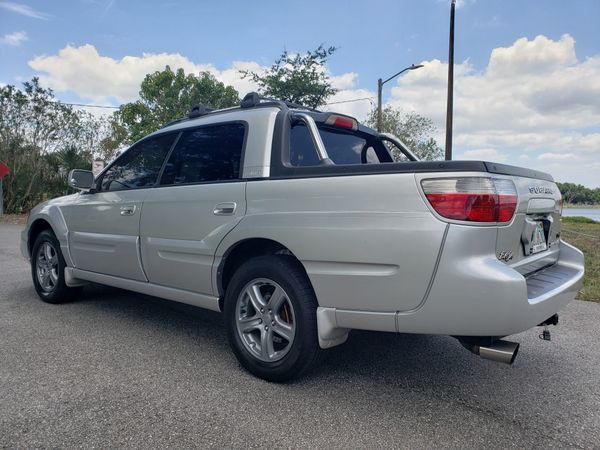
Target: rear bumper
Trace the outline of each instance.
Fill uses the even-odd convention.
[[[505,336],[521,332],[537,325],[559,311],[576,296],[582,285],[584,273],[584,260],[582,252],[567,243],[561,242],[559,260],[553,265],[526,277],[493,257],[477,258],[462,268],[456,266],[446,267],[441,266],[428,299],[420,310],[409,314],[397,313],[396,318],[397,331],[468,336]]]
[[[466,243],[462,241],[459,235],[449,237],[436,275],[427,299],[416,310],[401,312],[382,312],[354,311],[335,309],[328,311],[329,328],[320,327],[319,333],[339,328],[426,334],[438,334],[460,336],[493,336],[502,337],[521,332],[536,326],[558,312],[575,297],[582,284],[584,273],[584,260],[582,252],[565,242],[560,242],[560,257],[555,264],[526,277],[489,254],[479,254],[477,246],[471,241],[472,256],[461,259],[455,258],[461,247],[463,254]],[[331,308],[318,308],[323,311]]]

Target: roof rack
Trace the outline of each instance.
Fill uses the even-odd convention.
[[[262,96],[255,92],[249,92],[242,100],[239,107],[241,109],[248,109],[258,107],[276,106],[282,109],[300,109],[315,112],[322,112],[316,109],[297,104],[292,102],[280,100]],[[210,114],[224,111],[224,109],[214,109],[201,105],[194,105],[186,117],[180,118],[170,122],[163,126],[163,128],[182,122]]]
[[[192,118],[196,118],[207,114],[216,110],[206,107],[203,105],[194,105],[191,110],[188,114],[187,118],[192,119]]]
[[[201,105],[194,105],[191,109],[187,116],[172,121],[168,123],[161,128],[163,128],[185,121],[197,118],[208,114],[212,112],[219,111],[212,108],[210,108],[200,104]]]

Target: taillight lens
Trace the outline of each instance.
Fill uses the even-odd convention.
[[[454,220],[476,222],[498,222],[503,223],[511,221],[516,210],[518,197],[514,183],[510,180],[504,179],[496,179],[481,177],[462,177],[460,178],[446,178],[423,180],[421,184],[428,200],[432,207],[440,216]]]

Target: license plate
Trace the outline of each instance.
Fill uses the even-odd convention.
[[[542,222],[537,222],[532,238],[531,245],[531,253],[537,253],[543,251],[547,249],[547,245],[544,231],[544,227]]]

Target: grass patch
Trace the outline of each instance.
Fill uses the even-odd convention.
[[[563,208],[567,208],[568,209],[572,208],[587,209],[596,209],[600,208],[600,204],[580,204],[564,203]]]
[[[566,223],[593,224],[598,224],[598,222],[597,222],[592,219],[587,217],[577,216],[574,216],[570,217],[563,217],[562,220],[562,224]]]
[[[585,272],[584,285],[578,295],[577,299],[600,302],[600,222],[591,221],[590,219],[579,217],[562,217],[562,233],[561,237],[567,242],[573,245],[583,251],[585,258]],[[579,219],[587,219],[588,221]]]

